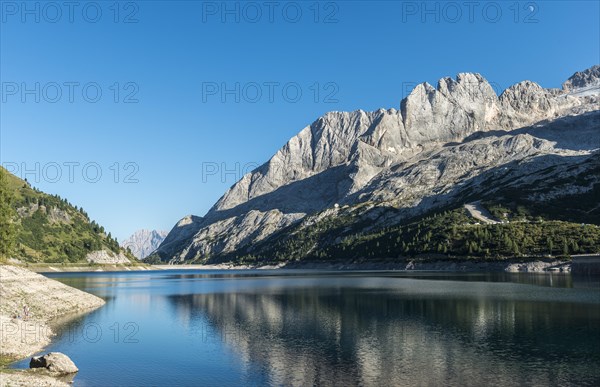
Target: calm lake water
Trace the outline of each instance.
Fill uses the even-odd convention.
[[[107,304],[100,309],[60,326],[59,334],[44,352],[59,351],[68,354],[80,369],[74,381],[74,386],[325,385],[431,385],[436,386],[459,385],[600,385],[600,290],[598,279],[589,280],[554,274],[472,274],[286,271],[220,271],[178,270],[174,271],[110,273],[55,273],[48,276],[106,299]],[[15,367],[28,367],[28,361],[21,361]]]

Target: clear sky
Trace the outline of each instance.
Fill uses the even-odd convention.
[[[412,85],[425,81],[435,84],[439,78],[463,72],[480,72],[500,91],[516,82],[529,78],[545,87],[557,87],[574,72],[600,63],[600,9],[597,1],[473,2],[426,2],[381,2],[369,1],[305,2],[99,1],[54,2],[1,1],[0,74],[2,85],[0,162],[41,189],[68,198],[122,240],[138,228],[170,229],[177,220],[188,214],[203,215],[241,174],[267,160],[292,136],[326,112],[396,108]]]

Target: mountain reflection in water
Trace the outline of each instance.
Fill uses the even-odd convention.
[[[58,336],[46,351],[66,352],[80,368],[74,386],[152,385],[161,386],[236,385],[522,385],[600,385],[600,290],[597,278],[579,278],[569,275],[371,272],[267,271],[212,271],[178,270],[140,273],[57,273],[48,276],[105,298],[108,304],[98,310],[60,325]],[[105,334],[96,341],[87,339],[80,333],[89,326]],[[138,330],[133,333],[127,322],[134,322]],[[27,360],[14,366],[27,368]]]

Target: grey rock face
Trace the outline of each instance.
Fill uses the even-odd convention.
[[[31,203],[27,206],[24,206],[17,209],[17,212],[20,217],[32,217],[38,210],[46,214],[50,223],[55,223],[70,224],[72,220],[68,212],[60,209],[56,207],[47,207],[43,205],[41,206],[37,203]]]
[[[406,136],[410,139],[412,144],[422,144],[432,142],[444,142],[457,140],[464,136],[477,131],[487,130],[496,123],[500,112],[498,98],[489,83],[478,74],[463,74],[458,75],[456,79],[446,78],[439,80],[437,89],[426,83],[417,86],[401,104],[402,113]]]
[[[193,237],[191,244],[184,249],[180,254],[179,261],[183,261],[200,257],[204,257],[214,254],[231,252],[236,249],[239,245],[253,243],[261,241],[273,233],[290,225],[301,218],[306,214],[284,214],[278,210],[273,210],[266,212],[252,210],[241,215],[210,223],[200,229]]]
[[[126,249],[129,248],[134,256],[139,259],[142,259],[146,257],[156,250],[166,237],[167,233],[166,231],[152,230],[147,230],[143,229],[137,231],[121,243],[121,247]]]
[[[579,88],[583,88],[591,86],[600,84],[600,65],[596,65],[588,69],[580,72],[577,72],[572,76],[565,82],[563,84],[563,89],[569,91]]]
[[[190,238],[192,238],[197,231],[201,228],[204,223],[204,221],[202,217],[192,215],[188,215],[180,220],[171,230],[166,237],[157,250],[160,251],[161,256],[169,256],[173,257],[177,252],[181,252],[187,245]]]
[[[30,368],[45,368],[51,372],[62,374],[69,374],[78,372],[79,370],[70,358],[64,354],[59,352],[51,352],[43,356],[31,358],[30,363]]]
[[[397,208],[410,209],[414,211],[412,215],[422,212],[434,206],[433,200],[438,205],[450,203],[460,191],[456,188],[471,181],[473,191],[488,189],[482,179],[492,174],[500,176],[506,175],[502,185],[523,184],[537,177],[542,169],[566,163],[570,160],[575,163],[594,154],[600,147],[600,112],[591,112],[580,116],[561,118],[545,124],[509,131],[498,131],[482,133],[459,144],[439,148],[435,147],[423,153],[419,159],[415,159],[393,165],[373,179],[360,191],[346,198],[341,204],[350,204],[363,202],[380,203]]]
[[[130,263],[129,259],[122,253],[117,254],[111,251],[105,250],[100,250],[91,252],[86,255],[86,260],[91,263],[104,264],[125,264]]]
[[[233,251],[242,246],[263,240],[306,217],[333,207],[337,203],[350,206],[366,203],[406,208],[407,214],[425,211],[452,199],[447,194],[458,184],[498,167],[519,161],[546,155],[569,156],[586,156],[600,147],[598,115],[585,115],[600,109],[600,97],[595,86],[583,93],[544,88],[533,82],[525,81],[509,87],[498,97],[488,82],[479,74],[462,73],[455,78],[441,78],[436,88],[426,83],[420,84],[401,102],[400,109],[327,113],[290,140],[266,163],[245,176],[228,190],[203,218],[184,218],[169,234],[156,252],[165,260],[176,262],[208,257]],[[579,75],[575,74],[567,83],[572,86],[596,82],[598,70],[596,66]],[[562,117],[579,116],[584,118],[575,125],[573,120],[560,121]],[[571,125],[577,126],[570,132],[564,131]]]

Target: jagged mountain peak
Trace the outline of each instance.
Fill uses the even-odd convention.
[[[595,65],[583,71],[579,71],[573,74],[568,80],[563,83],[563,89],[567,91],[571,91],[575,89],[588,87],[593,86],[600,86],[600,65]]]
[[[533,91],[536,92],[540,92],[545,91],[543,87],[537,83],[529,80],[525,80],[512,85],[504,90],[501,95],[520,93],[522,94]]]
[[[567,143],[559,136],[555,142],[545,140],[539,131],[509,134],[514,130],[572,115],[581,115],[598,109],[599,94],[576,94],[555,89],[545,89],[533,81],[520,82],[508,88],[499,97],[488,81],[477,73],[460,73],[454,78],[446,77],[439,80],[436,88],[425,82],[417,85],[401,103],[400,109],[379,109],[375,111],[331,112],[324,114],[288,141],[269,161],[243,177],[227,191],[203,218],[193,221],[183,220],[174,228],[158,251],[163,259],[188,260],[232,251],[240,246],[262,240],[308,215],[325,210],[337,203],[353,206],[365,200],[390,200],[402,192],[411,194],[404,199],[400,196],[394,202],[416,209],[437,203],[426,198],[433,192],[443,192],[465,176],[475,179],[483,170],[524,157],[565,152],[560,146]],[[595,143],[596,127],[585,131],[586,142]],[[590,154],[589,147],[570,146],[569,152]],[[592,69],[578,78],[592,79],[596,70]],[[409,169],[414,173],[403,177],[402,171]],[[509,133],[501,141],[496,133]],[[468,144],[460,148],[455,145],[464,142]],[[438,163],[432,156],[446,160]],[[482,136],[481,144],[473,141]]]
[[[441,91],[445,90],[454,91],[455,88],[460,87],[468,87],[482,85],[489,85],[488,81],[480,74],[478,73],[462,72],[464,73],[458,73],[455,78],[449,77],[444,77],[438,80],[437,87],[436,86],[437,91]]]

